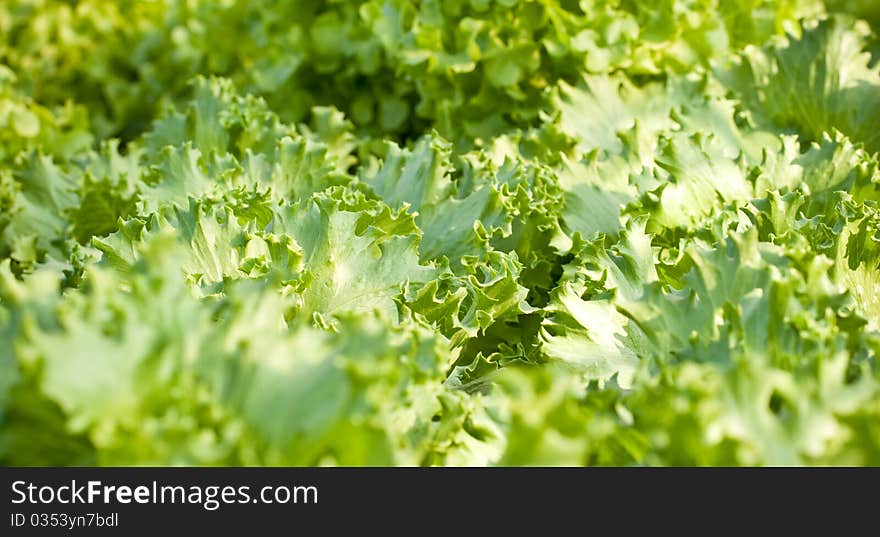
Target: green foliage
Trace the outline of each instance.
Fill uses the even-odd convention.
[[[10,0],[0,5],[0,462],[6,464],[373,465],[880,465],[880,167],[879,13],[873,2],[825,0],[374,0],[354,1]]]

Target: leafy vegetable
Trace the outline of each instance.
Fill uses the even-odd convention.
[[[11,0],[0,5],[0,459],[4,464],[119,465],[880,465],[880,211],[878,11],[871,2],[803,0],[552,1],[548,0],[181,1]]]

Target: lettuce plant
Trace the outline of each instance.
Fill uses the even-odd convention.
[[[0,7],[0,461],[21,465],[880,465],[880,134],[879,9],[867,1],[773,0],[413,0],[216,2],[195,0],[9,0]]]

